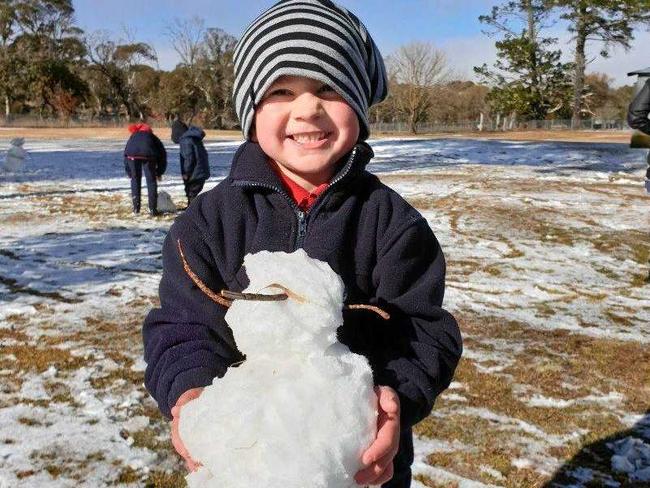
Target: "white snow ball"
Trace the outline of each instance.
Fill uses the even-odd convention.
[[[279,293],[282,287],[291,291],[291,298],[283,301],[253,301],[235,300],[226,315],[226,321],[232,330],[239,349],[246,355],[245,363],[229,369],[225,376],[203,390],[202,396],[182,407],[180,418],[180,435],[191,456],[202,464],[202,468],[187,477],[189,488],[249,488],[256,485],[271,488],[344,488],[357,486],[352,477],[361,467],[360,456],[375,438],[377,410],[371,369],[365,357],[354,354],[336,340],[336,329],[342,324],[343,282],[326,263],[309,258],[302,249],[293,253],[263,252],[246,256],[244,265],[251,283],[245,291],[251,293]]]

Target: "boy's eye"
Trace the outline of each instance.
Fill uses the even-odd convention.
[[[267,96],[267,97],[276,96],[286,96],[291,95],[291,92],[289,90],[285,89],[274,89],[276,90],[272,90]]]

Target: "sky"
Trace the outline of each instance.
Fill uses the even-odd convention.
[[[357,14],[364,22],[385,57],[400,46],[413,41],[430,42],[445,52],[450,66],[459,79],[474,79],[473,67],[485,63],[491,64],[497,59],[493,40],[482,32],[486,28],[478,20],[479,15],[488,14],[493,6],[504,2],[486,0],[337,0],[337,2]],[[265,9],[274,4],[277,0],[194,0],[187,2],[172,0],[73,0],[78,24],[87,32],[105,30],[117,36],[128,30],[135,40],[147,42],[155,47],[161,69],[173,69],[179,59],[165,33],[166,27],[176,19],[188,19],[194,16],[202,17],[207,27],[218,27],[238,38],[250,21]],[[602,72],[612,77],[614,87],[632,83],[635,79],[627,77],[628,72],[649,67],[650,63],[647,47],[650,43],[650,31],[638,27],[631,49],[627,52],[621,48],[614,49],[608,60],[597,56],[601,46],[593,43],[590,48],[588,72]],[[559,38],[558,45],[562,47],[567,61],[572,57],[570,36],[562,26],[556,26],[550,34]]]

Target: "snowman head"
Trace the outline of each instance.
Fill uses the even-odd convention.
[[[237,344],[241,351],[251,358],[258,351],[268,354],[276,350],[278,354],[296,353],[303,354],[313,351],[322,351],[336,342],[336,330],[343,322],[342,314],[344,289],[342,280],[327,263],[309,257],[304,250],[300,249],[292,253],[264,251],[244,257],[244,267],[249,279],[249,285],[244,292],[260,295],[285,293],[289,298],[281,301],[269,301],[257,300],[251,301],[235,300],[226,315],[226,319],[232,330]]]
[[[186,261],[179,240],[178,249],[185,271],[196,285],[213,300],[229,309],[226,315],[226,320],[231,328],[238,347],[249,358],[255,356],[258,351],[267,354],[307,354],[311,352],[322,352],[337,342],[336,330],[343,323],[342,312],[343,308],[358,309],[368,309],[388,320],[389,315],[379,308],[368,305],[344,305],[344,285],[341,279],[327,263],[309,257],[304,250],[300,249],[292,253],[264,251],[244,257],[244,267],[249,279],[249,286],[241,294],[222,289],[220,295],[207,288],[193,272]]]

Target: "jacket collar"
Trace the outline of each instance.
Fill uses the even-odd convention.
[[[258,143],[246,141],[239,148],[235,154],[229,175],[234,186],[261,186],[272,187],[283,192],[281,182],[267,161],[268,157],[263,151]],[[332,185],[361,173],[374,155],[373,151],[367,143],[361,142],[356,145],[351,152],[345,155],[338,164],[339,168],[329,184]]]

